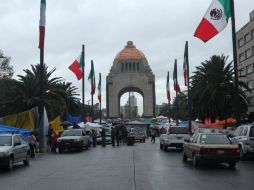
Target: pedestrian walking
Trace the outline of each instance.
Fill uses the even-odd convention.
[[[36,138],[33,132],[31,132],[29,138],[28,137],[29,142],[30,152],[30,156],[33,158],[35,155],[36,144],[37,144]]]
[[[111,140],[112,146],[115,146],[115,137],[116,133],[115,128],[116,127],[112,126],[111,131]]]
[[[56,132],[53,132],[52,136],[51,134],[51,145],[50,149],[51,147],[51,152],[56,152],[56,143],[58,138],[58,134],[57,136]]]
[[[102,144],[103,148],[106,144],[105,142],[105,138],[106,134],[104,133],[106,133],[104,128],[103,127],[101,133],[102,140]]]
[[[151,129],[151,142],[155,143],[155,141],[156,131],[153,129]]]
[[[120,136],[120,132],[119,125],[116,125],[115,129],[116,133],[115,131],[116,137],[115,135],[116,138],[117,146],[119,146]]]
[[[97,143],[97,131],[94,129],[92,129],[92,135],[91,133],[92,139],[92,141],[93,147],[96,147]]]
[[[47,150],[50,151],[48,148],[51,148],[52,146],[51,141],[51,137],[53,134],[53,129],[50,123],[48,127],[47,140],[47,145],[48,147]]]

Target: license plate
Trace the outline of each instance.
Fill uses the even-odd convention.
[[[217,154],[224,154],[224,151],[223,150],[219,150],[218,149]]]

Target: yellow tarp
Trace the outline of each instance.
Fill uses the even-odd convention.
[[[20,114],[17,114],[6,116],[2,119],[4,120],[4,124],[8,126],[12,126],[17,128],[21,128],[29,130],[33,130],[35,128],[34,123],[34,119],[33,114],[31,110],[28,111],[19,113]]]
[[[56,132],[58,135],[58,133],[63,131],[64,130],[62,126],[61,127],[61,123],[60,116],[57,117],[52,121],[49,122],[49,125],[51,125],[54,132]]]

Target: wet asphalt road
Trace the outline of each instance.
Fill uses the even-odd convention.
[[[21,164],[16,165],[12,172],[8,172],[0,171],[0,190],[96,190],[175,190],[237,190],[241,189],[248,190],[254,189],[254,159],[242,162],[240,162],[235,170],[231,170],[225,165],[204,165],[198,168],[193,168],[190,161],[187,163],[182,163],[182,152],[170,149],[166,152],[159,150],[158,138],[157,143],[152,145],[148,140],[146,143],[136,143],[135,146],[127,146],[113,147],[109,144],[104,148],[100,146],[79,152],[75,152],[59,154],[47,154],[39,155],[31,161],[30,166],[26,167]]]

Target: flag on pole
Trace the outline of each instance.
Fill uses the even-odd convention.
[[[174,89],[176,92],[180,92],[180,87],[178,83],[177,76],[177,60],[175,60],[174,67],[173,77],[174,83]]]
[[[44,49],[45,32],[46,16],[46,0],[41,0],[40,11],[39,29],[39,47],[40,49]]]
[[[95,80],[95,74],[93,60],[91,60],[91,68],[88,78],[89,82],[90,80],[91,86],[91,93],[92,95],[95,94],[95,85],[96,87]]]
[[[188,79],[189,81],[188,77],[189,69],[188,52],[188,43],[187,41],[185,45],[184,58],[183,66],[184,76],[184,80],[185,86],[188,86]]]
[[[99,75],[99,81],[97,89],[98,89],[98,99],[101,104],[101,72]]]
[[[167,97],[168,101],[171,101],[170,91],[169,78],[169,73],[168,71],[167,78],[167,82],[166,86],[167,92]]]
[[[84,64],[84,55],[82,52],[81,55],[76,59],[74,61],[69,67],[69,68],[76,76],[79,81],[82,77],[83,75],[83,73],[82,68]]]
[[[231,15],[230,8],[230,1],[232,0],[213,0],[205,15],[199,25],[195,32],[194,36],[200,39],[205,42],[206,42],[212,38],[220,32],[227,26],[228,20],[229,19]]]

